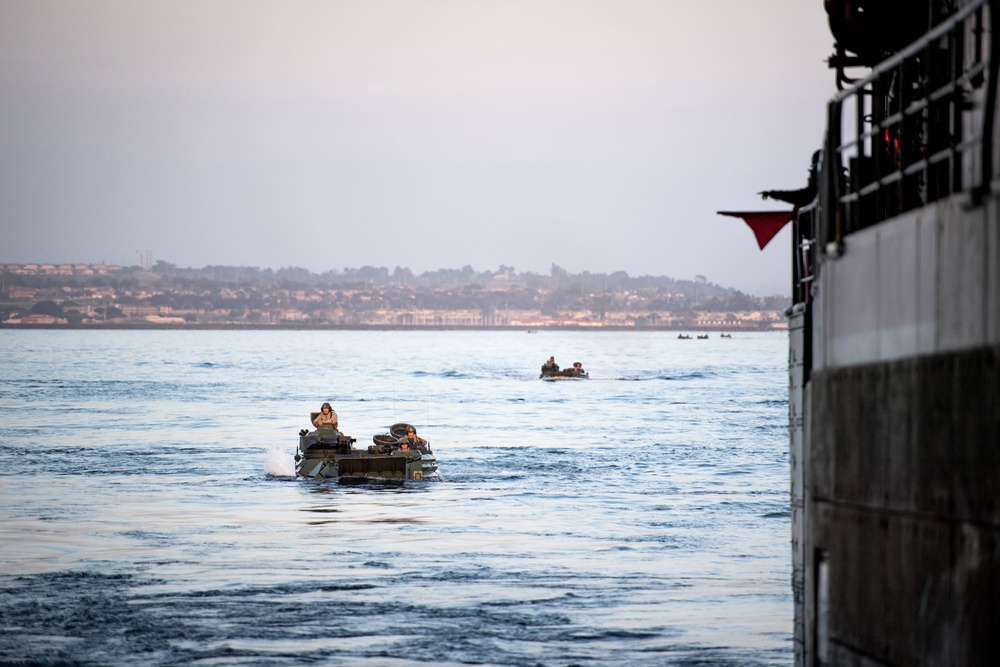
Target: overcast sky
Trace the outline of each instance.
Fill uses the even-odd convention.
[[[184,267],[216,264],[270,267],[301,266],[317,272],[363,266],[496,269],[502,264],[547,275],[553,262],[573,273],[618,271],[690,279],[696,275],[755,295],[788,294],[790,230],[783,231],[762,253],[742,220],[715,215],[717,210],[783,208],[754,194],[762,190],[803,187],[811,154],[822,142],[826,101],[835,93],[834,76],[824,63],[833,46],[821,0],[231,0],[109,1],[0,0],[0,262],[101,262],[138,265],[140,252]]]

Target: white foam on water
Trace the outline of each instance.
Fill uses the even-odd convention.
[[[274,447],[269,450],[266,457],[264,469],[266,474],[274,476],[295,476],[294,461],[294,456],[289,452],[278,447]]]

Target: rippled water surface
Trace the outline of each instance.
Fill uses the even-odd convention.
[[[584,666],[625,665],[789,665],[792,659],[787,431],[786,334],[734,334],[733,339],[681,340],[665,332],[50,331],[0,331],[0,664],[163,665],[439,665]],[[411,422],[432,445],[444,480],[383,488],[293,478],[292,453],[310,412],[328,399],[339,413],[341,428],[364,446],[394,422]],[[537,369],[550,354],[562,365],[583,361],[591,380],[544,382]]]

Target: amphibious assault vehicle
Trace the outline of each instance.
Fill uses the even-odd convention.
[[[373,436],[373,444],[364,449],[355,448],[356,439],[346,435],[334,428],[322,428],[311,431],[303,429],[299,432],[299,443],[295,458],[295,469],[297,477],[307,478],[332,478],[343,483],[422,481],[438,479],[436,459],[426,440],[412,447],[398,440],[406,434],[407,423],[392,424],[389,433]]]

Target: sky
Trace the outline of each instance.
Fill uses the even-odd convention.
[[[665,276],[688,280],[696,276],[758,296],[790,293],[790,231],[786,228],[762,252],[742,220],[716,215],[718,210],[775,210],[787,205],[759,198],[757,191],[804,187],[811,153],[822,144],[826,103],[836,91],[834,74],[824,63],[834,47],[821,0],[170,0],[0,0],[0,262],[105,263],[136,265],[147,256],[185,267],[216,265],[305,268],[318,272],[371,265],[422,271],[470,266],[479,271],[508,267],[547,275],[554,263],[567,271]]]

